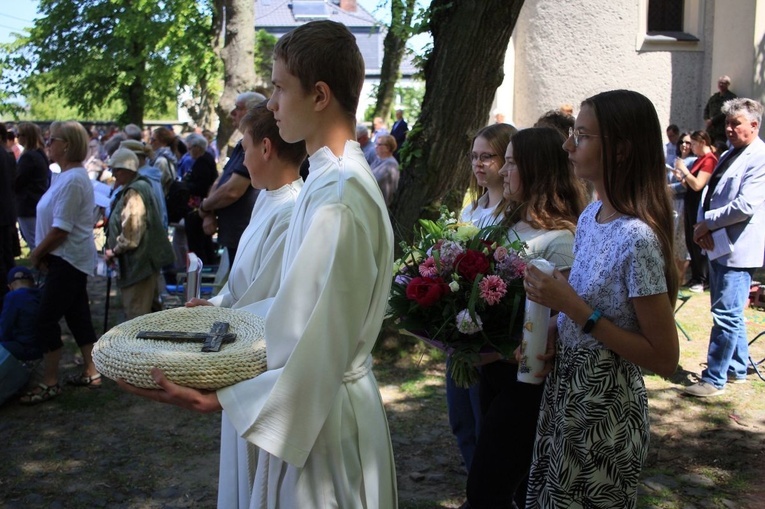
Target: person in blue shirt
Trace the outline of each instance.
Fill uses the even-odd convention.
[[[40,359],[43,353],[35,335],[40,297],[40,293],[36,285],[31,270],[22,266],[16,266],[9,271],[7,280],[10,291],[6,294],[2,311],[0,315],[0,344],[14,356],[18,361],[27,361]]]

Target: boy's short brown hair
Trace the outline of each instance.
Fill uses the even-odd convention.
[[[240,131],[246,136],[250,136],[255,144],[266,138],[270,140],[279,158],[289,162],[299,167],[307,155],[304,141],[300,141],[296,143],[287,143],[279,136],[279,129],[274,118],[273,112],[267,109],[267,101],[264,101],[249,108],[248,112],[241,121],[239,127]]]
[[[299,79],[304,91],[309,92],[317,82],[321,81],[327,84],[345,112],[351,117],[355,119],[365,74],[365,64],[353,34],[342,24],[326,20],[310,22],[296,28],[279,39],[274,49],[274,59],[282,61],[290,73]]]

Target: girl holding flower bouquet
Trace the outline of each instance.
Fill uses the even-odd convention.
[[[485,127],[478,131],[473,139],[469,155],[473,172],[471,176],[469,191],[473,196],[479,196],[461,212],[461,222],[472,223],[479,227],[484,227],[501,222],[506,203],[503,193],[503,183],[499,171],[502,166],[504,152],[511,138],[516,132],[515,128],[508,124],[500,123]],[[481,414],[478,383],[468,388],[464,388],[455,383],[451,375],[451,358],[447,358],[446,386],[447,406],[450,427],[457,440],[466,470],[470,470],[476,444],[479,435]]]
[[[563,137],[557,130],[550,128],[523,129],[514,135],[505,152],[505,163],[499,173],[503,178],[504,197],[510,202],[503,223],[510,225],[509,235],[525,242],[527,258],[544,258],[554,264],[560,273],[567,273],[573,260],[572,250],[576,221],[586,202],[584,186],[571,171],[566,152],[562,149]],[[482,365],[480,377],[480,399],[482,411],[482,426],[468,480],[467,493],[471,509],[484,508],[511,508],[514,500],[518,507],[524,507],[525,483],[530,465],[543,386],[517,382],[518,366],[514,358]]]
[[[564,145],[577,176],[592,181],[600,199],[587,207],[579,219],[574,247],[575,258],[568,281],[557,271],[550,277],[529,266],[524,280],[528,299],[561,311],[549,332],[550,339],[557,338],[557,357],[546,381],[528,486],[527,507],[635,507],[639,474],[647,452],[649,436],[648,407],[641,366],[665,377],[674,373],[680,352],[672,310],[677,292],[677,274],[672,261],[673,218],[661,148],[661,128],[654,107],[647,98],[633,91],[618,90],[601,93],[584,101],[574,127]]]

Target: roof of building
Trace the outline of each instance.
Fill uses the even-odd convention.
[[[272,29],[284,28],[291,29],[311,20],[322,19],[329,19],[343,24],[353,31],[354,28],[364,28],[368,30],[375,27],[379,30],[380,24],[374,17],[361,6],[357,5],[355,13],[340,8],[340,0],[255,0],[255,28]]]
[[[254,0],[256,30],[263,29],[276,37],[280,37],[295,28],[309,21],[320,19],[327,19],[344,24],[354,34],[365,63],[367,78],[379,77],[383,56],[383,41],[387,28],[360,5],[352,0],[347,3],[356,4],[356,11],[344,10],[340,8],[341,0]],[[411,76],[416,70],[409,56],[406,54],[400,70],[404,76]]]

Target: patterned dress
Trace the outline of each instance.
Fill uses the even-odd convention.
[[[647,396],[640,368],[606,348],[561,312],[558,319],[559,340],[555,366],[547,379],[537,429],[537,437],[528,488],[527,508],[635,508],[639,473],[647,454],[649,431]],[[595,217],[602,204],[596,201],[584,211],[579,220],[574,248],[575,259],[568,281],[589,305],[602,311],[604,317],[626,330],[638,331],[640,327],[630,299],[667,292],[663,259],[657,237],[645,223],[632,217],[622,217],[605,224],[598,224]]]

